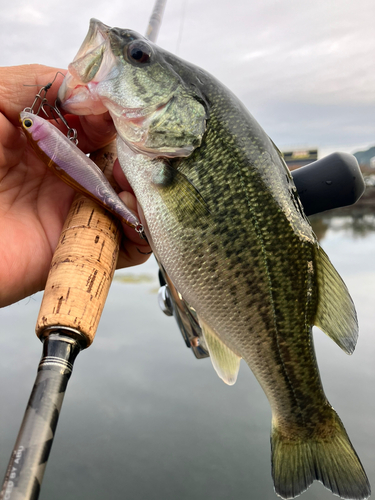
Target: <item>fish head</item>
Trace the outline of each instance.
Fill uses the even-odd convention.
[[[59,91],[58,97],[63,109],[75,114],[99,114],[109,110],[119,135],[132,149],[152,157],[161,156],[169,157],[190,155],[194,149],[200,145],[206,126],[207,111],[201,92],[184,80],[176,69],[173,63],[173,56],[134,31],[127,29],[111,28],[96,20],[91,20],[89,31],[73,62],[69,65],[67,75]]]

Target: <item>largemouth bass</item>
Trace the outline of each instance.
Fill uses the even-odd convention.
[[[319,244],[304,213],[290,174],[277,148],[239,100],[224,86],[208,73],[159,48],[134,31],[110,27],[92,19],[88,34],[76,57],[60,90],[59,97],[66,110],[78,114],[110,112],[118,133],[118,153],[121,166],[134,191],[142,211],[147,235],[155,255],[184,301],[197,317],[215,370],[227,384],[236,382],[241,358],[249,365],[265,392],[272,408],[272,471],[276,493],[285,498],[293,498],[305,490],[315,480],[319,480],[334,493],[344,498],[363,499],[371,495],[368,480],[340,419],[327,400],[322,387],[313,347],[312,326],[317,325],[349,355],[354,350],[358,333],[355,309],[345,285]]]

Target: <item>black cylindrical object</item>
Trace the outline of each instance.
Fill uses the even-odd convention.
[[[353,155],[346,153],[333,153],[319,160],[299,169],[292,171],[292,175],[306,215],[311,215],[324,211],[353,204],[361,197],[365,189],[365,185],[357,160]]]
[[[82,347],[79,340],[63,334],[51,333],[44,339],[43,355],[39,365],[36,380],[26,410],[19,434],[8,466],[0,496],[1,500],[36,500],[39,495],[41,484],[55,432],[65,392],[72,370],[74,361]]]

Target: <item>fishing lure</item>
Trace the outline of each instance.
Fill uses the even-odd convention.
[[[66,183],[78,191],[94,200],[126,224],[136,230],[142,237],[143,227],[138,218],[120,199],[99,167],[77,147],[77,132],[69,126],[57,107],[49,104],[45,96],[50,84],[48,84],[36,95],[33,105],[20,113],[20,122],[28,140],[39,158],[49,167]],[[68,136],[66,136],[51,123],[38,115],[41,110],[46,114],[44,105],[48,105],[54,113],[55,112],[68,128]],[[40,101],[36,114],[33,109],[38,101]]]

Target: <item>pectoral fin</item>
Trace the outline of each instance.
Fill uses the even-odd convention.
[[[212,363],[219,377],[228,385],[232,385],[236,382],[240,365],[241,357],[238,356],[222,342],[213,330],[209,326],[199,319],[199,322],[202,328],[207,347],[211,358]]]
[[[184,220],[185,224],[191,219],[193,226],[204,217],[210,216],[210,211],[204,199],[200,193],[188,178],[181,172],[167,162],[160,163],[160,169],[154,173],[153,180],[153,184],[158,188],[161,195],[170,212],[176,214],[179,221]]]
[[[355,307],[346,286],[339,275],[322,248],[318,248],[316,256],[316,268],[319,297],[318,307],[314,324],[322,330],[344,350],[348,354],[352,354],[355,348],[358,336],[358,325]]]

